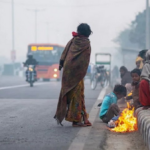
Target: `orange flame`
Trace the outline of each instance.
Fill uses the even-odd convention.
[[[134,107],[133,109],[127,101],[127,108],[126,108],[122,111],[121,115],[116,122],[115,121],[116,127],[112,129],[111,130],[111,131],[118,132],[129,132],[136,131],[138,129],[137,126],[137,120],[134,116]]]

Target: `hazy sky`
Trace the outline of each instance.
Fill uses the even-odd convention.
[[[93,34],[90,38],[92,45],[92,58],[94,58],[94,53],[99,51],[103,48],[113,47],[117,46],[113,41],[119,33],[121,31],[129,26],[130,22],[134,19],[137,14],[145,9],[146,0],[14,0],[15,16],[15,49],[17,52],[17,59],[22,58],[26,55],[27,49],[27,45],[31,43],[35,43],[35,13],[29,10],[36,9],[42,10],[38,14],[38,29],[37,42],[40,43],[47,43],[47,42],[60,44],[65,45],[71,37],[71,32],[76,30],[77,25],[83,22],[88,23],[91,27]],[[11,17],[11,0],[0,0],[0,55],[10,58],[10,51],[12,50]],[[47,40],[49,35],[49,41]],[[49,26],[46,24],[49,23]]]

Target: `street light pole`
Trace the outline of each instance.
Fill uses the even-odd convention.
[[[43,11],[43,9],[28,9],[26,10],[33,11],[35,14],[35,43],[37,43],[37,14],[39,11]]]
[[[146,48],[149,49],[150,47],[150,19],[149,16],[150,18],[149,9],[149,0],[146,0]]]
[[[49,22],[46,22],[47,28],[47,41],[49,44]]]
[[[12,13],[11,11],[12,17],[11,15],[12,19],[12,43],[11,56],[11,60],[13,72],[12,72],[14,76],[15,74],[15,68],[14,63],[16,58],[15,47],[15,41],[14,28],[14,0],[12,0],[11,3],[12,9]]]
[[[35,10],[35,41],[37,44],[37,14],[38,10],[36,8]]]
[[[14,37],[14,0],[12,0],[12,51],[14,51],[14,45],[15,41],[13,40],[15,40]]]

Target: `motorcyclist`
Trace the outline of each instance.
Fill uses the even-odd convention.
[[[27,59],[25,63],[24,62],[24,66],[33,65],[34,65],[34,67],[36,67],[36,65],[39,63],[35,60],[37,59],[34,59],[32,53],[30,53],[27,55]],[[26,79],[28,82],[28,70],[26,70]],[[37,76],[35,68],[34,69],[34,77],[36,81],[36,74]]]
[[[36,66],[38,64],[36,60],[35,58],[34,60],[32,53],[29,53],[27,57],[28,57],[25,63],[25,67],[27,65],[35,65]]]
[[[96,88],[98,82],[99,83],[100,83],[102,87],[104,86],[105,82],[106,81],[107,81],[106,69],[104,69],[104,66],[94,66],[93,72],[91,80],[91,88],[94,89]]]
[[[101,84],[104,84],[104,82],[107,78],[106,71],[106,69],[104,69],[104,66],[99,66],[96,68],[97,74],[101,74],[99,76],[99,81],[103,83]]]
[[[101,73],[103,68],[105,67],[103,66],[98,66],[97,69],[97,73]]]

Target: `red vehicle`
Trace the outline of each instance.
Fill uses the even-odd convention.
[[[32,53],[34,58],[37,60],[38,64],[37,68],[36,66],[37,75],[37,79],[39,79],[41,78],[45,81],[47,81],[51,79],[57,79],[59,81],[61,77],[59,70],[58,71],[60,57],[64,49],[64,46],[59,45],[55,44],[32,44],[28,45],[28,53]]]

